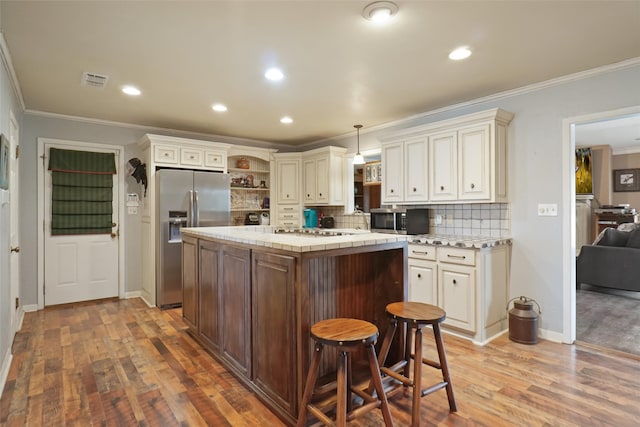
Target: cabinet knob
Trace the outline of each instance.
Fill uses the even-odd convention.
[[[413,191],[414,192],[418,191],[417,190],[414,186]]]
[[[307,194],[307,198],[310,198],[310,194]]]
[[[475,187],[475,186],[472,182],[471,184],[471,189],[474,189]]]
[[[164,155],[166,157],[170,156],[169,155],[169,153],[165,152]]]
[[[289,198],[291,196],[288,194],[286,194],[286,198]]]
[[[319,193],[319,196],[322,197],[322,193]]]
[[[440,190],[443,191],[444,191],[444,186],[440,186]]]
[[[192,155],[191,154],[190,159],[194,159],[194,156]]]
[[[394,193],[394,190],[392,189],[390,189],[390,193]]]
[[[419,279],[422,277],[420,273],[418,273],[417,276]]]
[[[452,283],[453,281],[453,284],[457,284],[457,283],[456,279],[453,279]]]

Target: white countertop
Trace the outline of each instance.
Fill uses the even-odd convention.
[[[281,228],[270,226],[230,226],[228,227],[207,227],[181,228],[182,233],[189,236],[198,237],[207,237],[254,245],[267,247],[295,252],[306,252],[354,247],[390,243],[401,241],[407,241],[410,236],[379,233],[372,233],[366,230],[351,229],[310,229],[309,236],[291,232],[274,233],[274,230]],[[348,234],[329,236],[314,234],[313,230],[321,232],[340,233]]]
[[[511,244],[512,240],[510,237],[496,237],[476,236],[446,235],[428,234],[426,235],[422,235],[408,236],[408,242],[414,244],[438,245],[477,249],[486,248],[502,245]]]

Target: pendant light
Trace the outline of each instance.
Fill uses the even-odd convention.
[[[357,129],[357,152],[355,156],[354,155],[353,164],[356,165],[361,165],[365,163],[364,158],[360,152],[359,147],[359,131],[363,126],[359,124],[353,126]]]

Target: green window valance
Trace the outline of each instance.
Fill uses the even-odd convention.
[[[115,157],[114,153],[104,153],[88,152],[50,148],[49,169],[52,175],[52,206],[51,229],[52,235],[89,234],[107,234],[112,232],[113,192],[113,175],[116,174]]]

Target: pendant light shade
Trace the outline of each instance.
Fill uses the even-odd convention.
[[[357,129],[357,152],[355,156],[354,155],[353,164],[356,165],[361,165],[365,163],[364,158],[360,152],[359,147],[359,131],[361,127],[362,129],[362,125],[358,124],[353,127]]]

